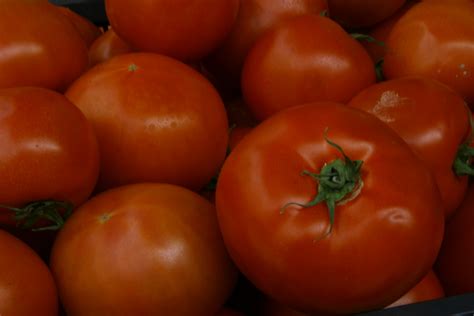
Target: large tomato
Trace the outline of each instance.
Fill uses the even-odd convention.
[[[405,14],[393,28],[387,41],[387,51],[384,64],[384,74],[388,79],[411,75],[419,75],[434,78],[450,86],[465,98],[471,106],[474,102],[474,46],[474,1],[426,1],[416,5]]]
[[[384,20],[394,13],[401,7],[402,7],[406,0],[382,0],[384,1],[376,0],[328,0],[330,16],[347,27],[368,27]]]
[[[27,315],[48,316],[53,316],[58,315],[58,306],[57,290],[52,276],[47,266],[34,251],[22,242],[6,232],[0,230],[0,253],[2,253],[0,261],[0,314],[7,316],[23,316]]]
[[[1,0],[0,8],[0,87],[31,86],[38,86],[58,90],[63,90],[85,70],[88,64],[87,47],[79,33],[67,17],[51,4],[43,0]]]
[[[245,101],[258,119],[262,120],[285,108],[313,101],[330,101],[347,102],[358,92],[375,82],[375,73],[374,66],[369,56],[360,43],[353,39],[338,25],[328,18],[315,15],[305,15],[282,23],[262,36],[255,44],[247,57],[242,74],[242,88]]]
[[[432,267],[442,240],[444,225],[444,219],[439,192],[431,172],[402,139],[385,124],[373,116],[356,109],[333,103],[312,103],[286,110],[261,123],[236,146],[224,164],[217,184],[216,199],[219,223],[229,252],[241,271],[268,296],[292,308],[308,312],[352,313],[380,308],[393,302],[420,281]]]
[[[52,251],[51,267],[58,286],[59,293],[68,315],[171,315],[208,316],[216,314],[230,294],[235,283],[237,272],[226,251],[218,225],[214,206],[199,195],[181,187],[164,184],[137,184],[114,189],[96,196],[74,213],[60,232]]]
[[[440,190],[446,217],[448,217],[455,211],[462,201],[467,189],[468,177],[457,165],[461,158],[460,154],[470,130],[470,112],[462,97],[448,87],[434,80],[427,78],[410,77],[386,81],[370,87],[360,93],[350,101],[349,105],[373,114],[386,123],[400,135],[425,162],[435,176],[437,184]],[[463,166],[467,165],[469,158],[465,159]]]
[[[79,33],[88,46],[89,47],[102,33],[101,29],[95,25],[90,21],[86,18],[76,13],[70,9],[66,7],[57,7],[60,12],[67,16]]]
[[[441,250],[437,261],[436,270],[445,290],[447,295],[456,295],[474,292],[474,230],[472,226],[474,222],[474,185],[471,185],[465,199],[460,207],[451,220],[447,223],[445,236]]]
[[[172,183],[199,190],[216,174],[225,158],[228,138],[228,125],[224,106],[218,94],[209,82],[200,74],[185,64],[161,55],[146,53],[137,53],[118,56],[92,69],[73,84],[65,95],[76,104],[93,124],[98,137],[101,156],[101,172],[98,185],[100,190],[125,184],[150,181]]]
[[[133,52],[133,48],[129,44],[124,41],[110,28],[105,32],[98,38],[93,42],[89,49],[89,63],[91,67],[95,65],[106,61],[110,59],[115,56]]]
[[[96,183],[99,171],[99,152],[96,138],[92,126],[78,108],[59,93],[41,88],[12,88],[0,90],[0,175],[0,205],[21,208],[32,202],[41,201],[33,207],[37,211],[29,214],[27,209],[17,210],[16,215],[22,215],[32,220],[42,212],[47,210],[54,211],[55,203],[41,202],[47,200],[56,200],[70,203],[74,206],[80,205],[89,197]],[[13,225],[12,212],[0,207],[0,223]]]
[[[282,0],[241,0],[238,16],[231,33],[224,42],[208,59],[206,63],[212,73],[216,75],[221,80],[226,80],[235,83],[240,82],[240,76],[245,59],[252,46],[259,37],[268,30],[283,21],[298,16],[306,14],[318,14],[322,11],[327,10],[327,0],[298,0],[294,1]]]
[[[430,271],[417,285],[396,301],[388,306],[387,308],[389,308],[431,300],[439,299],[444,297],[444,291],[441,285],[439,280],[435,274],[431,269]]]
[[[237,15],[239,6],[239,0],[133,0],[105,0],[106,12],[112,27],[119,36],[140,50],[164,54],[176,58],[187,61],[200,59],[208,54],[220,44],[230,32]]]

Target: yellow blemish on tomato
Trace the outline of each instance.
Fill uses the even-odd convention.
[[[98,219],[101,224],[103,224],[107,222],[112,216],[110,213],[103,213],[105,214],[101,214]]]

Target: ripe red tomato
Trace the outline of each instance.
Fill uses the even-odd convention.
[[[386,123],[400,135],[423,160],[434,174],[440,190],[446,217],[450,216],[458,207],[462,201],[467,189],[468,179],[466,175],[457,175],[454,166],[460,147],[466,141],[466,137],[470,131],[470,112],[461,96],[448,87],[432,79],[417,77],[410,77],[386,81],[372,86],[361,92],[350,101],[349,105],[373,114]]]
[[[51,266],[58,288],[61,300],[68,315],[174,315],[207,316],[216,314],[231,292],[236,280],[237,272],[226,251],[218,226],[214,206],[199,195],[180,187],[164,184],[137,184],[114,189],[96,196],[74,213],[59,234],[52,251]]]
[[[110,59],[115,56],[133,52],[133,48],[129,44],[123,41],[111,28],[105,32],[98,38],[93,42],[89,49],[89,63],[91,67],[95,65],[106,61]]]
[[[255,44],[247,57],[242,74],[242,86],[244,98],[257,119],[262,120],[285,108],[313,101],[332,101],[347,102],[358,92],[375,82],[375,75],[374,66],[370,58],[360,43],[350,37],[339,25],[327,18],[315,15],[308,15],[289,20],[263,35]]]
[[[164,54],[185,61],[197,60],[207,55],[223,41],[230,31],[238,13],[239,0],[156,0],[152,1],[146,0],[105,0],[107,15],[111,25],[118,35],[134,47],[140,50]]]
[[[388,306],[388,308],[410,304],[443,298],[444,296],[444,291],[437,277],[432,270],[417,284],[417,285],[395,302]]]
[[[50,316],[58,315],[58,306],[57,290],[52,276],[46,264],[39,258],[37,254],[21,241],[0,229],[0,253],[2,253],[0,276],[0,314],[5,315],[20,316],[27,315]]]
[[[0,205],[15,207],[22,207],[31,202],[49,200],[54,200],[70,202],[75,206],[82,204],[90,195],[96,183],[99,171],[99,153],[97,141],[91,125],[77,107],[59,93],[41,88],[31,88],[25,87],[0,90],[0,175]],[[13,225],[12,212],[0,208],[0,223]]]
[[[223,43],[208,59],[206,64],[209,68],[211,72],[221,80],[232,81],[230,82],[239,84],[241,73],[246,56],[257,39],[268,30],[282,22],[291,18],[307,14],[318,14],[323,11],[328,9],[327,0],[296,0],[292,1],[284,0],[241,0],[237,19],[230,34]]]
[[[474,221],[474,185],[471,185],[465,199],[460,207],[451,220],[447,223],[445,235],[440,253],[436,265],[436,272],[448,296],[474,292],[474,257],[474,231],[471,226]]]
[[[0,88],[23,86],[38,86],[62,91],[86,69],[88,61],[86,44],[76,29],[66,16],[58,11],[56,7],[46,1],[40,0],[2,0],[0,6]]]
[[[99,142],[101,157],[101,172],[97,189],[101,190],[125,184],[143,182],[165,182],[184,186],[196,190],[202,188],[216,174],[225,158],[228,139],[228,128],[225,108],[218,94],[209,82],[196,71],[182,63],[162,55],[143,53],[137,53],[118,56],[92,69],[73,84],[65,95],[81,109],[94,126]]]
[[[375,25],[375,24],[384,20],[390,16],[403,6],[406,0],[383,0],[383,3],[379,0],[328,0],[330,16],[342,24],[348,27],[366,27]]]
[[[384,123],[373,116],[356,109],[334,103],[312,103],[283,111],[259,125],[232,151],[224,164],[217,183],[216,200],[219,222],[227,248],[238,267],[266,295],[292,308],[307,312],[352,313],[384,307],[408,291],[430,270],[438,252],[443,235],[444,219],[439,193],[431,172],[400,137]],[[304,207],[287,203],[315,203],[317,198],[328,198],[327,205],[320,204]],[[335,144],[343,148],[347,156],[343,159]],[[336,210],[328,214],[328,205]]]
[[[68,19],[72,22],[74,26],[80,34],[83,39],[86,43],[89,48],[92,44],[102,33],[101,29],[94,24],[86,18],[78,14],[66,7],[58,7],[59,11],[68,17]]]
[[[464,97],[470,105],[474,104],[474,44],[474,2],[464,1],[425,1],[416,5],[399,20],[392,30],[386,43],[388,47],[384,65],[384,74],[388,79],[412,75],[417,75],[429,77],[439,80],[452,88]]]

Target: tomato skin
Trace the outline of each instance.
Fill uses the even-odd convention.
[[[0,2],[0,69],[0,88],[4,88],[20,86],[38,86],[62,91],[87,68],[87,47],[80,35],[70,21],[54,6],[46,1],[38,0],[6,0]],[[15,26],[13,31],[11,25]]]
[[[460,207],[447,224],[445,235],[435,268],[435,270],[445,290],[447,296],[458,295],[468,293],[474,291],[474,270],[471,268],[474,264],[474,231],[471,226],[474,220],[474,185],[471,184],[466,195],[465,199]]]
[[[72,22],[74,26],[80,34],[83,39],[86,43],[89,48],[92,44],[102,33],[101,29],[95,25],[90,21],[86,18],[78,14],[70,9],[66,7],[62,7],[58,6],[59,11],[65,15]]]
[[[449,2],[425,1],[416,5],[399,20],[392,30],[386,44],[388,48],[383,68],[386,78],[390,79],[413,75],[430,77],[448,85],[464,97],[468,104],[472,105],[474,101],[474,91],[472,87],[474,83],[474,30],[472,26],[474,22],[474,2],[464,1]]]
[[[378,119],[359,110],[333,103],[320,102],[299,106],[282,112],[263,122],[244,138],[227,159],[221,171],[216,190],[216,203],[221,231],[230,254],[242,273],[269,297],[293,308],[307,312],[352,313],[384,307],[408,291],[431,269],[439,249],[443,235],[444,219],[439,193],[430,171],[399,136]],[[340,145],[351,159],[363,159],[362,176],[365,185],[356,199],[336,207],[335,223],[331,235],[324,237],[329,227],[327,207],[320,204],[307,209],[290,206],[281,214],[281,208],[289,202],[307,203],[315,196],[317,189],[315,181],[300,174],[304,170],[316,172],[326,163],[341,155],[322,138],[326,129],[330,140]]]
[[[368,112],[376,116],[395,130],[426,163],[433,173],[440,190],[446,217],[451,216],[461,203],[466,192],[468,184],[468,176],[458,177],[453,170],[453,164],[459,147],[464,141],[470,130],[469,120],[470,114],[469,110],[461,96],[448,87],[432,79],[419,77],[409,77],[391,80],[374,85],[361,92],[350,101],[349,105]]]
[[[237,272],[226,251],[218,227],[214,206],[199,195],[181,187],[164,184],[137,184],[114,189],[96,196],[74,213],[59,234],[52,251],[51,267],[58,286],[60,297],[68,315],[185,315],[206,316],[216,314],[229,295],[235,283]]]
[[[210,83],[196,71],[182,63],[161,55],[146,53],[136,53],[118,56],[105,63],[96,66],[73,84],[65,95],[81,109],[92,123],[98,136],[101,159],[101,173],[99,177],[98,191],[126,184],[142,182],[165,182],[184,186],[196,190],[202,188],[216,174],[225,158],[228,139],[228,127],[225,109],[220,97]]]
[[[2,290],[0,293],[0,314],[12,316],[34,315],[43,316],[53,316],[58,315],[58,303],[57,290],[52,275],[47,266],[36,253],[20,240],[5,232],[0,229],[0,252],[3,254],[1,262],[2,268],[0,274],[0,286]]]
[[[354,28],[372,26],[386,19],[402,7],[406,0],[384,0],[382,4],[379,0],[328,0],[330,16],[343,25]]]
[[[42,88],[26,87],[22,88],[12,88],[0,90],[0,175],[0,204],[12,207],[22,207],[31,202],[51,199],[71,202],[75,206],[82,204],[90,195],[98,178],[99,168],[99,151],[97,141],[92,126],[78,109],[62,95],[56,92]],[[0,213],[0,224],[14,225],[11,212],[3,210]]]
[[[265,34],[255,43],[246,60],[242,76],[242,86],[244,99],[257,119],[262,120],[283,109],[308,102],[321,101],[347,102],[358,92],[375,82],[375,73],[372,61],[360,43],[350,37],[339,25],[327,18],[314,15],[307,15],[287,21]]]
[[[90,47],[89,52],[89,63],[91,67],[95,65],[106,61],[116,56],[133,52],[133,48],[129,44],[124,41],[110,28],[94,41]]]
[[[417,285],[395,302],[387,307],[388,308],[427,301],[432,300],[439,299],[444,297],[444,291],[435,273],[431,270]]]
[[[138,50],[163,54],[185,61],[197,60],[207,55],[221,43],[231,30],[239,9],[239,0],[137,0],[133,1],[125,0],[105,0],[106,12],[111,25],[118,35]]]
[[[238,16],[231,33],[213,54],[207,59],[207,63],[212,73],[218,76],[219,79],[231,81],[238,84],[245,59],[251,48],[258,38],[267,31],[282,22],[291,18],[307,14],[318,14],[323,11],[328,9],[327,0],[298,0],[294,1],[280,0],[241,0]]]

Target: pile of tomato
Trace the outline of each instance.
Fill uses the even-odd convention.
[[[474,175],[474,128],[470,107],[474,109],[474,1],[470,0],[292,0],[105,0],[109,28],[103,29],[65,7],[58,7],[45,0],[1,0],[0,7],[0,315],[125,315],[210,316],[347,315],[474,292],[474,187],[468,178]]]

